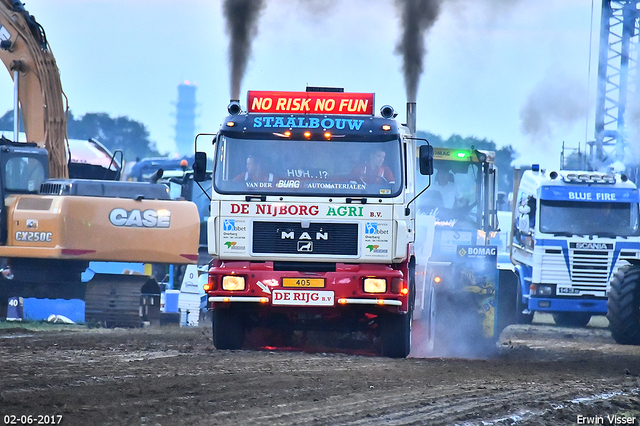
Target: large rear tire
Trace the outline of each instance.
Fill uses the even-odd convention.
[[[437,356],[469,357],[485,352],[490,342],[483,332],[483,317],[478,311],[478,304],[474,294],[466,292],[451,293],[445,290],[432,288],[430,293],[429,324],[428,328],[429,334],[427,348],[432,355]]]
[[[391,314],[385,315],[380,317],[382,355],[391,358],[406,358],[409,354],[411,349],[412,317],[411,312],[404,314]]]
[[[612,280],[607,303],[608,310],[607,317],[609,321],[609,328],[614,339],[619,344],[640,345],[640,265],[634,265],[621,268],[617,271]]]
[[[497,331],[498,335],[508,326],[517,323],[516,318],[516,304],[518,281],[517,277],[514,272],[507,270],[500,270],[499,275],[498,288],[496,298]]]
[[[584,327],[588,324],[590,320],[592,315],[587,313],[577,312],[560,312],[558,313],[553,313],[554,322],[559,326],[570,327]]]
[[[213,314],[212,328],[213,334],[213,343],[217,350],[232,350],[241,349],[244,343],[245,337],[245,328],[241,314],[231,309],[214,309]]]
[[[428,326],[427,351],[432,352],[443,343],[443,322],[439,313],[443,300],[442,296],[439,296],[437,291],[432,286],[429,290],[428,299]],[[442,312],[444,312],[443,308]]]

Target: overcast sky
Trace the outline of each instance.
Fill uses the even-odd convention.
[[[571,148],[594,138],[594,113],[600,2],[596,2],[592,18],[592,0],[540,0],[533,2],[510,0],[446,0],[436,23],[426,36],[427,53],[417,95],[417,128],[447,138],[453,134],[490,139],[500,147],[511,144],[520,155],[519,164],[537,163],[557,169],[563,140]],[[143,123],[162,152],[174,152],[176,87],[185,80],[197,85],[196,132],[215,132],[220,127],[230,98],[227,33],[222,13],[222,0],[23,0],[26,8],[44,28],[61,73],[62,84],[75,117],[91,112],[105,112],[113,117],[125,116]],[[265,0],[251,57],[241,85],[241,103],[246,104],[246,90],[274,90],[303,91],[307,85],[344,87],[346,91],[375,93],[376,112],[382,105],[391,104],[399,113],[398,119],[405,120],[406,98],[401,68],[401,57],[394,53],[400,34],[400,23],[393,0]],[[8,72],[0,81],[0,115],[12,108],[12,83]],[[593,49],[589,67],[590,39]],[[594,35],[589,34],[592,19]]]

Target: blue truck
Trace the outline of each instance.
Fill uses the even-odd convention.
[[[524,171],[517,186],[513,219],[511,257],[519,282],[517,300],[517,323],[530,323],[535,312],[551,313],[556,324],[562,326],[586,326],[593,315],[606,315],[610,281],[619,267],[640,257],[638,205],[639,199],[637,186],[622,174],[582,171],[545,171],[534,165],[531,170]]]

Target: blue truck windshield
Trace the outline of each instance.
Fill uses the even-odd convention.
[[[566,235],[597,235],[605,237],[612,237],[619,236],[624,237],[640,235],[638,211],[638,203],[602,202],[582,202],[554,200],[540,200],[540,231],[547,233],[554,233]]]
[[[403,171],[400,140],[396,139],[380,142],[358,142],[342,140],[321,141],[236,139],[225,136],[220,136],[216,145],[216,156],[214,168],[214,187],[217,192],[223,194],[234,194],[328,196],[360,196],[389,197],[397,196],[401,192]]]

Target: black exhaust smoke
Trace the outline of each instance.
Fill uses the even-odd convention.
[[[228,53],[231,66],[230,71],[230,80],[231,84],[230,91],[231,99],[239,99],[240,95],[240,88],[251,52],[251,45],[258,32],[258,19],[260,14],[264,7],[264,0],[224,0],[223,9],[223,13],[226,20],[226,30],[230,38],[229,50]]]
[[[434,24],[438,17],[443,0],[396,0],[396,5],[399,11],[402,28],[402,36],[396,47],[395,53],[401,55],[403,60],[403,65],[402,67],[404,76],[407,101],[412,102],[416,101],[419,82],[420,77],[423,71],[423,64],[426,51],[424,39],[425,34]]]

